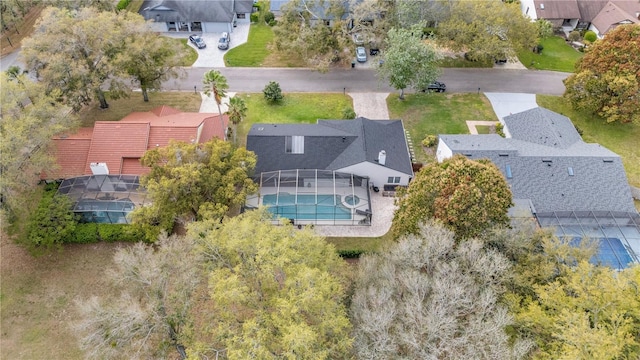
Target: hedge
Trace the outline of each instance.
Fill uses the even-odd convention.
[[[338,250],[338,255],[343,258],[358,258],[363,254],[366,252],[363,250],[357,250],[351,249],[353,250]]]
[[[125,224],[109,224],[87,223],[77,224],[74,236],[70,237],[66,242],[75,243],[93,243],[102,241],[107,242],[113,242],[117,241],[128,242],[134,242],[141,241],[143,238],[137,229],[138,228]]]

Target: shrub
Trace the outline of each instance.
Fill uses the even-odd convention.
[[[138,228],[134,226],[126,224],[81,223],[77,225],[74,232],[74,236],[69,237],[67,242],[80,243],[84,244],[89,243],[93,243],[102,241],[107,242],[114,242],[118,241],[125,242],[134,242],[144,240],[144,236],[137,230]]]
[[[575,128],[579,135],[582,136],[583,134],[583,130],[576,125],[574,125]]]
[[[545,38],[549,37],[554,34],[553,33],[554,31],[552,23],[550,21],[543,19],[539,19],[537,20],[536,21],[536,26],[539,38]]]
[[[250,19],[251,23],[257,23],[259,18],[259,13],[255,12],[257,13],[253,13],[250,15]]]
[[[40,203],[36,211],[29,217],[27,228],[28,233],[27,238],[29,245],[34,248],[42,247],[47,248],[58,246],[72,238],[77,224],[77,217],[72,210],[72,201],[66,196],[55,196],[55,191],[50,190],[46,190]]]
[[[128,6],[130,2],[130,0],[120,0],[117,5],[117,9],[120,10],[125,10]]]
[[[597,36],[596,33],[590,30],[585,33],[584,38],[585,40],[590,42],[592,43],[596,41],[597,40]]]
[[[272,27],[276,25],[277,25],[277,21],[274,19],[273,19],[269,21],[268,24],[268,25]]]
[[[497,134],[504,138],[505,137],[504,130],[504,125],[500,122],[496,124],[495,129]]]
[[[338,250],[338,255],[343,258],[358,258],[365,252],[362,250]]]
[[[342,118],[345,119],[355,119],[356,115],[356,114],[353,108],[349,107],[345,107],[342,111]]]
[[[99,241],[98,224],[94,223],[81,223],[76,226],[74,233],[74,236],[70,237],[68,242],[84,244],[89,243],[94,243]]]
[[[438,142],[438,137],[435,135],[427,135],[422,141],[422,145],[426,147],[431,147],[435,146]]]
[[[569,34],[568,39],[573,42],[582,40],[581,39],[581,37],[580,32],[576,31],[571,31]]]
[[[540,54],[544,48],[542,44],[537,44],[534,48],[534,53],[536,53]]]
[[[269,11],[264,14],[264,19],[267,24],[271,25],[271,22],[275,19],[275,15],[271,12]]]
[[[275,103],[280,102],[283,98],[282,92],[279,83],[272,81],[271,81],[267,84],[263,90],[263,93],[266,100],[270,103]]]

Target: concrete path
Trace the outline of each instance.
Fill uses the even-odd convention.
[[[477,135],[478,133],[476,126],[494,126],[498,123],[494,121],[466,121],[466,124],[469,130],[470,134]]]
[[[387,106],[386,99],[389,95],[389,93],[347,93],[353,100],[354,111],[355,111],[357,117],[364,117],[373,120],[378,120],[389,119],[389,114]]]
[[[204,92],[200,92],[201,97],[202,101],[199,112],[202,113],[218,113],[218,108],[216,103],[213,97],[210,97],[204,94]],[[228,109],[227,103],[228,104],[230,98],[236,95],[236,92],[227,92],[227,96],[223,98],[221,102],[220,109],[222,113],[226,112]]]
[[[390,229],[395,209],[394,202],[394,197],[383,197],[381,192],[376,193],[371,190],[372,224],[369,226],[325,226],[316,225],[314,228],[317,233],[322,236],[333,237],[379,237],[385,235]]]
[[[485,93],[492,105],[493,109],[500,121],[506,116],[524,111],[530,109],[538,107],[535,94],[517,93]]]

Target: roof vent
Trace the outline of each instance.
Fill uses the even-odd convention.
[[[551,163],[552,161],[552,160],[548,158],[544,158],[543,157],[542,162],[547,163]]]
[[[568,172],[569,176],[574,176],[574,172],[572,167],[568,167]]]
[[[612,163],[613,161],[614,160],[610,158],[607,158],[603,159],[603,162],[608,163]]]
[[[506,165],[506,175],[507,179],[511,179],[512,177],[512,172],[511,167],[510,165]]]
[[[264,129],[264,127],[258,127],[257,130],[259,131],[263,131]]]
[[[378,159],[378,163],[381,165],[385,165],[386,163],[386,152],[385,150],[381,150],[379,153]]]
[[[543,10],[544,10],[544,5],[542,2],[540,5],[540,9]]]

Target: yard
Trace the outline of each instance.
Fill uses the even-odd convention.
[[[265,24],[252,24],[250,27],[248,39],[247,43],[241,45],[229,50],[224,57],[226,67],[227,66],[244,67],[258,67],[262,66],[264,61],[270,53],[268,49],[268,44],[273,40],[274,36],[272,28]]]
[[[518,57],[521,63],[530,69],[546,70],[550,70],[566,72],[573,72],[575,69],[575,64],[584,54],[576,50],[566,43],[564,39],[558,36],[554,36],[541,40],[540,43],[543,47],[542,53],[536,54],[529,50],[522,51],[518,53]]]
[[[394,119],[402,119],[405,127],[408,130],[414,144],[418,146],[427,135],[450,134],[469,134],[465,121],[469,120],[484,121],[498,121],[489,101],[484,95],[469,93],[463,94],[421,93],[406,95],[404,101],[399,100],[396,94],[390,95],[387,99],[390,117]],[[422,162],[428,162],[434,160],[422,151],[416,151],[416,158]]]

